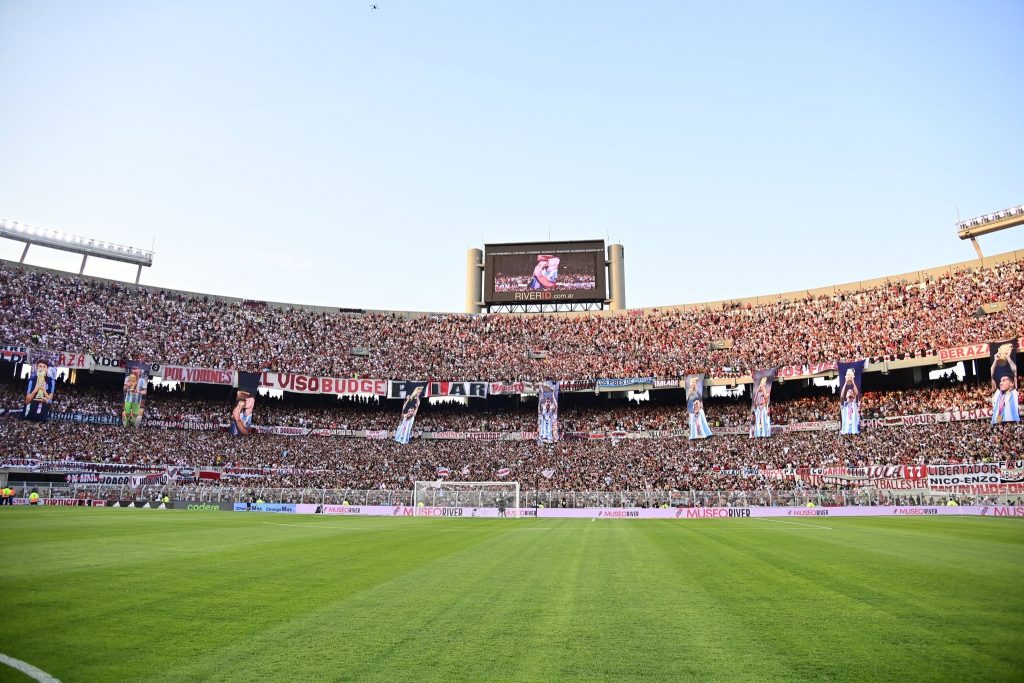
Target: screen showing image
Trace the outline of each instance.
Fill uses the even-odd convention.
[[[489,302],[512,302],[583,301],[603,300],[606,296],[605,285],[605,256],[603,241],[486,245],[486,294]]]

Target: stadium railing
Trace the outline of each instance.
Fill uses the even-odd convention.
[[[672,507],[740,508],[745,507],[806,507],[810,504],[819,507],[887,505],[943,505],[952,497],[963,504],[1008,504],[1019,498],[1016,494],[978,495],[922,489],[893,491],[864,488],[859,490],[737,491],[648,491],[634,492],[572,491],[522,491],[521,503],[524,508],[543,507],[584,508],[591,507],[618,508],[667,506]],[[36,489],[43,498],[74,498],[84,492],[94,499],[158,501],[166,494],[172,499],[216,503],[245,501],[255,496],[268,503],[297,503],[301,504],[405,506],[413,506],[413,491],[244,487],[232,486],[155,486],[135,487],[108,485],[76,485],[28,482],[15,484],[19,490]],[[454,492],[446,499],[445,507],[479,507],[478,493],[467,493],[467,500],[460,500],[460,493]]]

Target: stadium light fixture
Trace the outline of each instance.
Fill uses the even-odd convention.
[[[23,264],[31,246],[36,245],[79,254],[83,256],[79,274],[83,273],[88,257],[92,256],[104,259],[128,263],[138,267],[135,283],[139,283],[142,267],[152,267],[154,252],[56,231],[43,229],[0,218],[0,237],[26,243],[19,263]]]
[[[1019,226],[1024,224],[1024,204],[1009,208],[969,219],[958,221],[957,226],[960,239],[965,240],[970,239],[980,260],[984,257],[976,238],[983,235]]]

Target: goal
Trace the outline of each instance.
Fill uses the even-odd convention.
[[[518,481],[500,482],[451,482],[443,480],[435,481],[416,481],[414,485],[413,506],[417,515],[422,507],[461,507],[506,509],[506,516],[513,517],[519,516],[520,500],[520,485]]]

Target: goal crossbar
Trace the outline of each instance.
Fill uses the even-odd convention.
[[[482,481],[478,482],[450,481],[442,479],[436,480],[414,482],[413,505],[417,515],[422,507],[457,507],[494,508],[505,512],[506,516],[519,516],[520,500],[520,485],[518,481]]]

